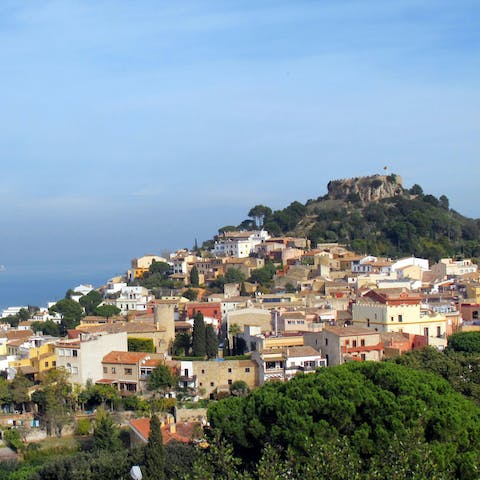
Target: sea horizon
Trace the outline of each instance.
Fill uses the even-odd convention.
[[[81,284],[90,284],[97,288],[105,284],[111,278],[124,274],[128,267],[120,264],[104,265],[92,265],[90,269],[88,265],[11,265],[3,263],[5,269],[0,272],[0,310],[13,306],[29,306],[46,307],[48,302],[57,301],[65,297],[67,290]]]

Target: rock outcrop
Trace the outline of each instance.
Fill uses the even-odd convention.
[[[402,183],[402,178],[397,175],[393,174],[391,175],[376,175],[365,177],[360,177],[349,179],[334,180],[329,182],[327,186],[329,199],[349,201],[354,203],[359,202],[364,205],[370,202],[401,195],[405,193]]]

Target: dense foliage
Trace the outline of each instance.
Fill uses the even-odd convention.
[[[149,338],[127,338],[128,346],[128,351],[137,352],[142,352],[155,353],[154,342],[153,344],[153,339]]]
[[[177,381],[176,377],[168,366],[163,364],[159,364],[158,366],[153,369],[152,373],[148,376],[147,381],[147,388],[150,390],[155,390],[160,389],[165,390],[172,387],[176,385]]]
[[[449,349],[443,352],[431,347],[427,347],[423,349],[407,352],[402,355],[391,360],[390,361],[413,368],[434,373],[442,377],[449,382],[454,389],[469,398],[480,404],[480,354],[467,354]]]
[[[313,478],[304,470],[307,466],[318,473],[339,479],[344,475],[355,478],[390,478],[393,471],[406,469],[405,475],[394,478],[431,478],[431,473],[436,472],[437,478],[476,478],[479,464],[480,428],[480,409],[457,393],[442,379],[429,373],[418,371],[393,363],[365,363],[348,364],[319,371],[315,374],[300,376],[287,383],[269,383],[245,397],[232,397],[214,404],[209,410],[209,418],[215,432],[232,445],[247,469],[255,470],[265,445],[270,445],[281,454],[281,459],[287,471],[296,472],[296,476],[287,478]],[[318,454],[319,445],[332,460],[321,472],[311,458]],[[420,468],[430,469],[430,474],[421,471],[416,477],[409,474],[409,466],[423,458]],[[340,473],[332,474],[334,468],[341,468]],[[387,466],[384,461],[387,456],[390,460]]]
[[[473,353],[480,354],[480,331],[472,331],[470,332],[459,332],[454,334],[449,337],[448,342],[448,348],[455,351],[467,353]]]

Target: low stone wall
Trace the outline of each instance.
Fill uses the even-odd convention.
[[[188,422],[197,421],[202,422],[206,421],[207,417],[207,408],[194,408],[196,409],[179,408],[175,407],[175,419],[177,423],[184,422]]]

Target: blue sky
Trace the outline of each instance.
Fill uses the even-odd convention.
[[[480,166],[480,102],[479,1],[327,1],[106,1],[32,1],[2,0],[0,7],[0,65],[2,78],[0,120],[0,153],[2,172],[0,179],[0,264],[43,268],[118,273],[134,256],[188,246],[211,237],[221,225],[241,223],[250,207],[261,202],[275,209],[324,194],[329,179],[381,173],[386,165],[389,171],[403,176],[406,187],[418,182],[428,193],[448,195],[452,207],[469,216],[480,217],[477,195]]]

